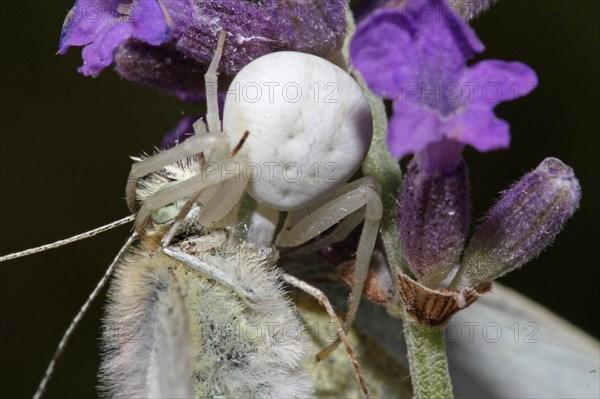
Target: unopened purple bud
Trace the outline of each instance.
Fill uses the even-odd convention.
[[[526,175],[505,192],[497,203],[491,210],[483,223],[476,229],[463,257],[463,262],[452,288],[462,288],[493,280],[519,267],[539,255],[541,251],[549,245],[578,207],[581,195],[580,185],[571,168],[557,158],[547,158],[535,169]]]
[[[411,161],[404,179],[400,200],[400,234],[405,257],[412,272],[422,284],[434,288],[443,280],[458,263],[470,221],[470,203],[468,169],[466,164],[459,155],[457,161],[445,167],[433,167],[423,153]]]

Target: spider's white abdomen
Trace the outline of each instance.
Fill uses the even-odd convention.
[[[370,108],[359,86],[348,73],[326,60],[309,54],[290,52],[278,52],[261,57],[242,69],[231,84],[224,107],[223,130],[230,138],[233,147],[247,130],[249,135],[240,152],[244,155],[241,159],[242,176],[250,181],[247,191],[258,201],[278,210],[293,210],[303,207],[346,182],[358,168],[366,155],[372,138],[372,122]]]

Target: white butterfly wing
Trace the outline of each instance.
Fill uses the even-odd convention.
[[[600,348],[598,341],[529,299],[496,283],[492,294],[486,295],[467,309],[458,313],[449,325],[446,334],[450,364],[456,395],[460,397],[479,397],[484,396],[501,398],[511,397],[528,398],[552,397],[569,398],[600,398],[599,386]]]
[[[514,291],[495,283],[493,291],[453,317],[445,330],[450,368],[455,396],[461,398],[589,398],[600,398],[600,345],[598,341],[541,306]],[[402,323],[388,315],[384,309],[363,300],[360,309],[360,314],[356,323],[362,331],[375,339],[407,367],[406,348],[402,334]]]
[[[148,398],[188,398],[192,396],[190,382],[191,370],[190,366],[188,329],[184,304],[175,276],[170,275],[169,283],[163,292],[158,297],[156,307],[156,318],[153,348],[147,374]]]

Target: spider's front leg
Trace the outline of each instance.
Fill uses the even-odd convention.
[[[137,214],[135,224],[136,230],[143,230],[144,225],[151,219],[152,212],[170,204],[175,203],[183,199],[189,199],[184,208],[185,212],[180,212],[176,219],[179,221],[186,217],[191,209],[192,202],[203,202],[203,207],[199,217],[198,223],[202,225],[207,226],[222,219],[240,200],[244,192],[247,182],[241,175],[241,169],[239,165],[239,160],[229,160],[211,164],[198,175],[165,187],[145,199],[142,207]],[[217,186],[208,198],[203,200],[199,197],[210,188]]]
[[[133,213],[137,212],[136,195],[136,189],[139,180],[144,177],[163,168],[187,157],[192,156],[208,151],[216,149],[229,149],[229,140],[227,136],[221,133],[208,133],[200,135],[194,135],[184,142],[174,147],[148,158],[133,164],[128,179],[126,189],[126,198],[129,209]]]
[[[337,223],[350,216],[352,220],[349,224],[340,223],[342,230],[346,235],[351,231],[350,226],[355,226],[356,220],[352,214],[364,207],[364,224],[357,250],[352,287],[348,303],[347,314],[344,323],[344,331],[348,331],[356,315],[367,274],[371,257],[375,243],[383,210],[381,200],[381,189],[379,183],[371,177],[365,177],[346,185],[337,190],[325,201],[321,201],[312,207],[307,215],[291,226],[286,226],[279,235],[277,242],[278,247],[293,247],[298,246],[319,235]],[[340,341],[336,341],[329,349],[334,349]],[[337,234],[337,238],[343,238],[343,234]]]
[[[126,189],[126,198],[129,209],[134,214],[137,210],[135,194],[138,181],[145,176],[164,167],[187,157],[210,151],[212,158],[216,161],[223,159],[229,150],[229,139],[227,135],[223,134],[219,117],[217,82],[218,77],[217,70],[223,50],[225,40],[227,35],[225,31],[221,31],[218,38],[218,43],[215,53],[205,77],[205,85],[207,101],[207,117],[208,127],[200,120],[193,124],[196,134],[177,146],[134,164],[128,178]]]

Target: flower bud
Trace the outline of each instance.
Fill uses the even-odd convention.
[[[405,175],[400,198],[399,212],[400,234],[405,257],[412,272],[422,284],[434,288],[443,280],[458,263],[463,247],[466,233],[469,227],[470,209],[468,170],[466,163],[458,155],[458,161],[449,168],[430,168],[423,153],[412,160]]]
[[[497,203],[491,210],[483,223],[476,229],[463,257],[463,263],[452,286],[459,289],[495,279],[521,266],[538,255],[543,249],[549,245],[578,207],[581,195],[580,186],[571,168],[557,158],[547,158],[534,170],[525,176],[505,192]]]

